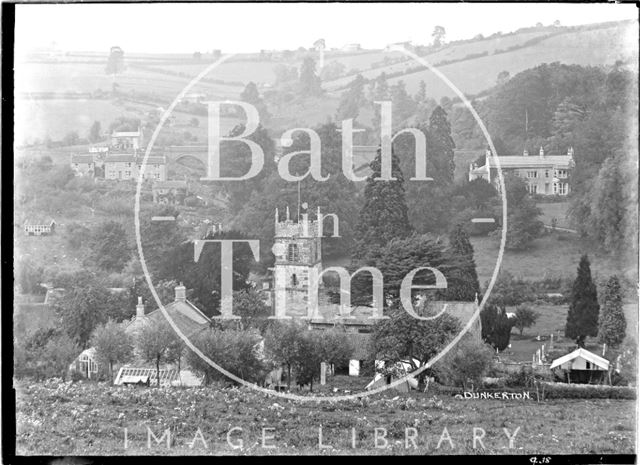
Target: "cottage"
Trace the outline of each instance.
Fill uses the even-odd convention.
[[[72,154],[71,157],[71,167],[74,172],[76,176],[94,176],[95,172],[95,162],[93,154]]]
[[[52,234],[55,232],[56,223],[53,219],[49,220],[39,219],[32,219],[30,220],[26,220],[24,224],[24,229],[25,233],[29,236],[44,236]]]
[[[188,183],[184,180],[169,180],[165,181],[157,181],[153,183],[152,187],[153,203],[172,204],[182,204],[185,198],[188,194]]]
[[[110,154],[104,158],[104,165],[105,179],[110,180],[137,180],[142,167],[143,157],[139,157],[134,154],[126,153],[128,154]],[[145,180],[166,181],[166,157],[156,155],[154,156],[149,156],[145,165],[144,176]]]
[[[175,300],[164,307],[171,319],[185,336],[190,337],[210,327],[210,319],[194,305],[186,299],[186,288],[182,285],[175,287]],[[156,368],[144,362],[138,353],[134,353],[134,360],[130,363],[113,369],[118,369],[114,384],[119,385],[133,384],[138,385],[156,384]],[[135,340],[143,327],[153,322],[165,321],[165,317],[161,309],[157,309],[149,313],[145,313],[144,304],[139,296],[135,316],[130,320],[123,323],[125,332]],[[165,365],[160,371],[160,385],[198,385],[202,384],[202,379],[192,372],[173,365]],[[96,377],[101,369],[96,357],[95,348],[89,348],[81,353],[70,366],[70,370],[79,373],[88,378]]]
[[[550,368],[556,375],[563,378],[566,383],[598,383],[602,382],[609,369],[609,361],[583,348],[578,349],[553,361]]]
[[[499,162],[503,175],[511,175],[523,178],[527,185],[530,194],[545,195],[554,195],[565,196],[569,194],[570,190],[568,179],[571,171],[575,166],[573,155],[573,148],[568,149],[567,155],[545,155],[543,147],[541,147],[538,156],[530,156],[525,149],[523,156],[499,156]],[[488,149],[485,155],[485,164],[479,167],[473,162],[469,168],[468,180],[483,179],[490,183],[499,191],[498,163]]]
[[[175,288],[175,300],[169,304],[165,305],[165,309],[171,319],[186,337],[190,337],[210,327],[210,319],[186,298],[186,288],[181,284]],[[140,382],[153,384],[157,382],[155,368],[147,366],[136,353],[136,360],[120,368],[114,382],[116,384],[136,384]],[[124,331],[135,339],[142,328],[152,322],[164,321],[165,317],[162,310],[158,309],[146,314],[140,297],[136,309],[136,315],[127,323]],[[180,369],[176,366],[165,366],[160,372],[160,384],[173,385],[201,385],[203,380],[189,370]]]

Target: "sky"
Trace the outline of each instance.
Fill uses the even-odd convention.
[[[108,52],[111,46],[118,45],[127,53],[190,53],[220,49],[224,53],[258,52],[262,49],[295,49],[301,46],[309,49],[318,38],[324,38],[327,48],[339,48],[348,43],[359,43],[364,48],[381,48],[390,43],[410,40],[417,44],[429,44],[435,25],[442,25],[446,31],[446,40],[469,39],[479,34],[490,35],[499,31],[505,33],[540,23],[549,25],[558,19],[562,25],[576,25],[638,18],[638,10],[634,4],[501,4],[333,3],[247,4],[237,3],[215,4],[85,4],[16,4],[16,54],[20,55],[29,49],[49,46],[53,43],[63,51],[87,51]]]

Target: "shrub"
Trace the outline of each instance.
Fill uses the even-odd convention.
[[[539,384],[544,388],[544,399],[628,399],[632,400],[636,399],[636,393],[634,388],[628,387],[600,385],[580,384],[571,384],[543,382]]]
[[[522,366],[519,372],[511,373],[505,378],[505,385],[508,387],[530,387],[534,384],[535,377],[532,369],[529,367]]]
[[[64,334],[56,330],[40,330],[35,332],[21,343],[14,343],[14,372],[17,377],[33,377],[37,379],[42,379],[56,377],[65,378],[71,363],[79,354],[81,350],[79,346]]]
[[[467,337],[460,342],[445,358],[436,368],[439,379],[446,380],[446,383],[467,388],[469,381],[475,386],[479,386],[483,377],[487,372],[490,366],[493,356],[493,352],[489,346],[483,342],[479,342]]]
[[[266,368],[260,357],[257,345],[261,342],[261,337],[257,330],[253,329],[245,331],[212,329],[200,333],[192,338],[194,345],[213,361],[226,370],[242,379],[253,382],[263,379],[266,373]],[[227,381],[228,377],[210,365],[197,354],[189,349],[186,354],[187,364],[197,373],[204,376],[205,384],[209,384],[215,380]]]

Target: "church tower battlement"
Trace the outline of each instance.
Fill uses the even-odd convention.
[[[294,315],[306,314],[307,310],[308,293],[310,270],[315,267],[319,274],[322,270],[321,238],[318,225],[321,218],[320,207],[317,208],[316,220],[310,220],[305,202],[298,218],[294,221],[290,215],[289,207],[287,205],[285,218],[282,222],[277,208],[275,212],[275,234],[273,250],[275,257],[274,274],[274,298],[273,302],[277,309],[284,308],[287,314]]]

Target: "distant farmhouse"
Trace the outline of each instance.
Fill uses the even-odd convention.
[[[545,155],[543,148],[541,147],[538,156],[530,156],[525,149],[523,156],[499,156],[499,164],[503,174],[510,174],[524,179],[527,184],[529,193],[541,195],[556,195],[565,196],[569,194],[570,190],[568,179],[571,171],[575,166],[573,155],[573,148],[569,149],[567,155]],[[484,179],[490,183],[499,191],[498,163],[487,149],[485,156],[485,164],[479,167],[474,163],[470,164],[468,178],[470,182],[476,179]]]
[[[343,46],[341,50],[344,52],[351,52],[358,51],[362,50],[361,44],[357,43],[350,43],[352,44],[347,44]]]
[[[139,150],[142,144],[142,131],[139,127],[137,131],[125,132],[120,132],[114,131],[111,135],[111,146],[120,150],[132,150],[136,151]]]
[[[24,230],[27,235],[32,236],[41,236],[53,234],[55,231],[56,222],[52,219],[27,219],[24,224]]]

